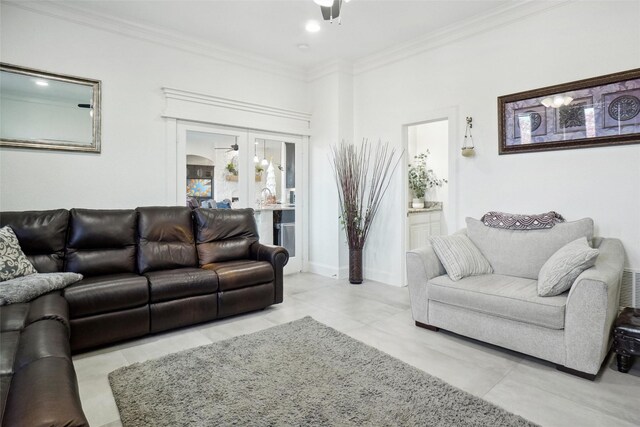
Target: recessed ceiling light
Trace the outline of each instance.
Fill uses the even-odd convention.
[[[297,47],[301,50],[308,50],[310,46],[308,44],[302,43],[300,44],[298,44]]]
[[[48,82],[41,80],[36,80],[35,83],[36,85],[43,86],[48,86],[49,84]]]
[[[313,21],[308,21],[305,27],[306,31],[313,33],[320,31],[320,27],[319,22],[311,20]]]

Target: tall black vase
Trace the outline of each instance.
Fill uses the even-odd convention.
[[[349,280],[351,284],[361,284],[363,281],[362,255],[362,249],[349,249]]]

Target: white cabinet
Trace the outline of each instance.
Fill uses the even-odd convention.
[[[409,250],[411,250],[423,246],[427,243],[430,236],[434,236],[441,235],[441,210],[413,210],[408,213],[409,235]]]

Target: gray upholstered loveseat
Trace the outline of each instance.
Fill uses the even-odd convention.
[[[407,273],[413,317],[417,325],[436,331],[440,328],[556,363],[558,369],[590,379],[594,379],[610,347],[610,331],[619,309],[619,294],[624,261],[624,250],[619,240],[610,238],[593,238],[593,221],[589,219],[559,224],[549,230],[514,231],[486,227],[482,222],[468,218],[466,229],[459,232],[466,233],[487,259],[494,270],[493,274],[466,277],[456,282],[450,279],[430,244],[407,253]],[[537,293],[537,275],[545,261],[565,244],[584,235],[601,251],[594,266],[580,274],[569,291],[553,297],[540,297]]]

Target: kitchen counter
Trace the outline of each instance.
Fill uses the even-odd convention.
[[[426,212],[441,211],[442,209],[442,202],[431,202],[431,205],[427,207],[423,208],[408,208],[408,214],[422,213]]]
[[[295,210],[295,205],[291,205],[285,204],[282,205],[276,204],[274,205],[265,205],[261,207],[255,207],[253,208],[255,212],[267,211],[282,210]]]

